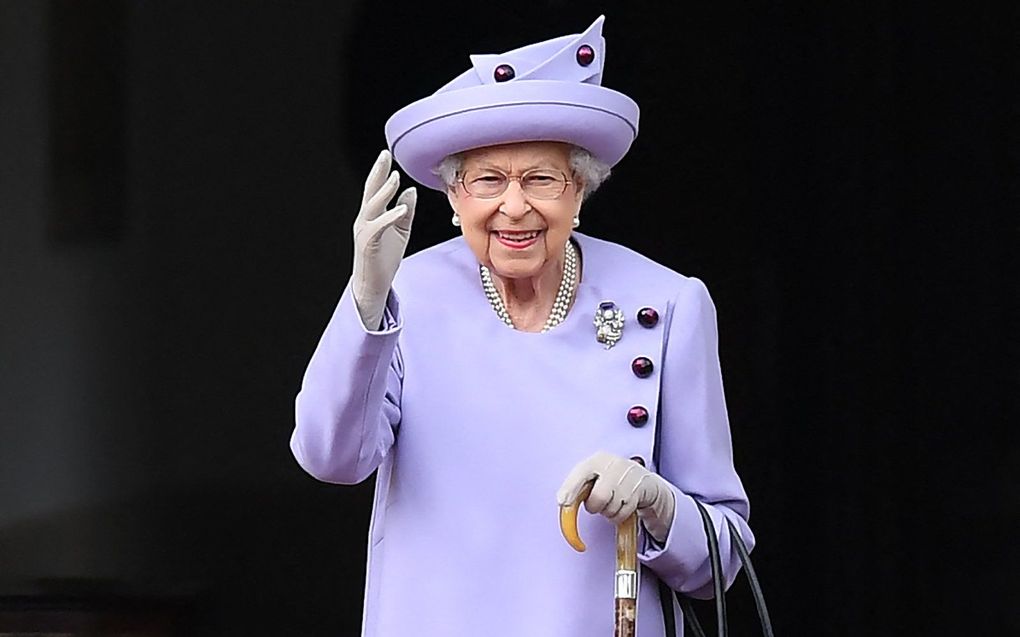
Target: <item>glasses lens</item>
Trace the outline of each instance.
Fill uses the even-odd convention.
[[[507,187],[507,177],[501,173],[490,171],[470,171],[464,174],[463,182],[464,186],[468,193],[474,196],[483,198],[499,196]]]
[[[526,174],[522,177],[521,182],[522,188],[528,196],[538,199],[554,199],[560,196],[564,192],[566,185],[566,179],[563,173],[557,171],[537,170]]]

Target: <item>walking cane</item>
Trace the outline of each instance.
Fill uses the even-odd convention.
[[[635,512],[617,527],[616,540],[616,564],[614,598],[615,614],[614,637],[635,637],[636,628],[637,576],[637,516]],[[577,519],[580,506],[590,494],[595,481],[589,481],[582,489],[573,503],[560,508],[560,525],[562,534],[570,546],[579,552],[583,552],[587,549],[578,532]]]

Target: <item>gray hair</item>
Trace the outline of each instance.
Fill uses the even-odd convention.
[[[580,179],[583,183],[584,189],[582,195],[585,200],[611,175],[611,168],[608,164],[597,159],[588,150],[571,144],[569,158],[570,168]],[[431,171],[445,183],[448,188],[453,188],[457,182],[457,177],[463,167],[465,153],[455,153],[447,156]]]

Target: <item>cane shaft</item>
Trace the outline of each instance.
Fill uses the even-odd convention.
[[[613,637],[635,637],[636,628],[637,582],[637,517],[635,513],[629,517],[617,528],[616,545],[615,629]]]
[[[624,599],[617,599],[615,602],[615,612],[616,616],[615,623],[614,637],[635,637],[636,631],[635,627],[636,619],[636,600]]]

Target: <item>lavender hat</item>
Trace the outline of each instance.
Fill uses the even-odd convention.
[[[604,16],[600,16],[583,34],[560,37],[498,54],[470,56],[472,67],[430,96],[406,106],[390,117],[385,127],[387,141],[394,157],[408,175],[425,186],[442,191],[446,185],[431,171],[448,155],[480,147],[523,141],[557,141],[570,143],[586,149],[601,161],[613,166],[625,155],[637,134],[639,109],[636,103],[625,95],[601,86],[606,43],[601,34]]]

